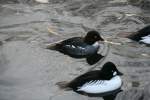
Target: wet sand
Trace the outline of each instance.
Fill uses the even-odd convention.
[[[102,98],[94,97],[89,97],[77,94],[72,91],[68,91],[60,90],[55,84],[61,81],[69,81],[81,74],[96,66],[94,69],[99,69],[106,61],[111,61],[117,64],[120,71],[124,73],[124,76],[122,78],[124,83],[122,89],[125,90],[117,95],[116,100],[149,100],[150,96],[150,54],[149,47],[132,42],[125,42],[129,40],[119,38],[115,39],[118,33],[123,32],[128,32],[135,31],[147,25],[150,21],[150,9],[147,8],[147,6],[140,6],[136,1],[131,4],[125,0],[79,0],[74,1],[72,0],[56,0],[54,1],[50,0],[50,4],[40,4],[33,1],[27,2],[28,1],[16,2],[4,1],[2,0],[0,6],[0,52],[0,100],[77,100],[102,100]],[[84,36],[86,32],[93,29],[97,29],[105,38],[112,37],[111,41],[116,42],[122,43],[122,46],[114,45],[110,45],[110,48],[107,47],[100,51],[104,56],[108,52],[106,58],[93,66],[89,66],[85,61],[85,59],[74,59],[58,52],[45,49],[45,45],[64,39],[75,36]],[[47,28],[51,28],[54,31],[60,34],[59,36],[49,32]]]

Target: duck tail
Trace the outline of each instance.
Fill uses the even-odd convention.
[[[96,63],[104,57],[105,56],[103,56],[100,54],[94,54],[86,58],[87,63],[90,65],[92,65]]]
[[[51,44],[46,47],[46,49],[54,50],[58,50],[60,46],[60,44],[54,44],[56,43],[52,44]]]
[[[67,91],[71,90],[71,89],[68,85],[69,83],[65,81],[61,81],[63,82],[57,82],[56,84],[59,88]]]

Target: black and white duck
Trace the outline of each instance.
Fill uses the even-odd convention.
[[[122,82],[121,77],[119,76],[124,75],[120,72],[119,72],[115,65],[111,62],[108,62],[104,64],[101,70],[96,70],[90,71],[79,76],[70,82],[68,83],[66,83],[60,82],[56,84],[60,86],[60,88],[72,90],[80,94],[85,94],[89,96],[96,95],[103,96],[103,97],[120,91],[121,90]]]

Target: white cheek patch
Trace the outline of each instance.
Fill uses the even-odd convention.
[[[122,84],[121,78],[118,76],[113,77],[111,80],[101,80],[91,81],[87,83],[86,82],[83,86],[79,87],[77,91],[82,91],[88,93],[94,93],[92,94],[96,93],[94,94],[99,93],[103,93],[111,91],[113,91],[120,88]]]
[[[117,74],[116,70],[114,73],[113,71],[113,76],[116,76]]]

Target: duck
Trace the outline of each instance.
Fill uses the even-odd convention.
[[[131,32],[121,33],[117,36],[125,37],[130,39],[141,44],[150,45],[150,25],[149,25],[145,26],[145,27],[141,29],[136,32]]]
[[[68,90],[72,90],[77,93],[89,96],[98,96],[96,95],[100,96],[105,97],[108,95],[111,95],[120,91],[121,89],[122,83],[123,83],[120,76],[124,74],[120,72],[116,67],[114,63],[110,62],[106,62],[103,66],[101,70],[95,70],[87,72],[77,77],[71,81],[67,83],[63,82],[59,82],[55,84],[59,86],[59,88]]]
[[[134,33],[136,34],[132,34],[127,37],[130,39],[136,41],[140,43],[149,44],[150,46],[150,25],[149,25],[145,27],[136,32]]]
[[[100,36],[99,32],[98,32],[94,30],[87,32],[86,36],[84,37],[74,37],[67,39],[55,44],[56,45],[54,45],[47,47],[47,49],[59,51],[59,52],[74,58],[86,58],[86,59],[88,63],[88,64],[92,65],[94,64],[102,58],[104,57],[102,55],[97,53],[100,47],[99,42],[100,41],[104,41],[104,39]]]

